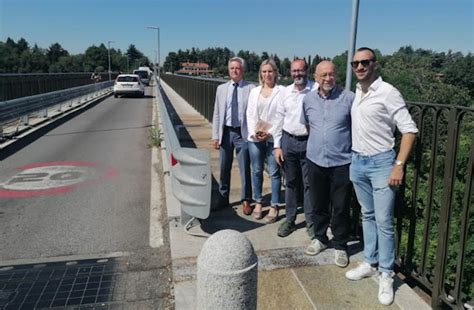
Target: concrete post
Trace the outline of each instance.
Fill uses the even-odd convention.
[[[257,308],[257,288],[258,260],[252,245],[245,235],[235,230],[221,230],[212,235],[205,243],[198,257],[197,266],[197,305],[196,309],[240,309],[251,310]]]

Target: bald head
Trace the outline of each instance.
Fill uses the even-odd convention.
[[[335,67],[334,63],[328,60],[322,60],[316,67],[316,71],[315,69],[316,74],[318,74],[322,72],[330,70],[333,72],[335,72]]]
[[[334,63],[328,60],[324,60],[319,63],[316,67],[315,73],[314,75],[315,79],[318,83],[320,88],[320,92],[325,96],[329,94],[336,84],[336,69]]]

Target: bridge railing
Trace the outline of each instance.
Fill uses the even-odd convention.
[[[91,78],[92,72],[81,72],[77,73],[7,73],[0,74],[0,102],[17,98],[25,97],[65,89],[86,85],[95,83]],[[108,80],[108,73],[100,73],[102,82]],[[111,78],[114,78],[118,73],[113,73]]]
[[[0,138],[3,138],[3,126],[12,121],[20,120],[20,124],[27,126],[31,115],[41,113],[43,117],[47,119],[49,108],[57,106],[57,111],[61,111],[62,107],[71,107],[74,105],[81,104],[91,99],[111,91],[113,81],[107,81],[105,82],[97,83],[90,85],[81,86],[37,95],[19,98],[6,101],[0,102]]]
[[[418,126],[419,132],[412,159],[407,168],[406,185],[400,189],[397,212],[398,252],[398,264],[408,276],[425,286],[432,293],[432,307],[437,307],[441,302],[454,308],[472,307],[474,288],[474,242],[473,223],[474,219],[473,200],[474,144],[474,109],[462,106],[408,102],[409,109]]]
[[[157,82],[154,90],[157,95],[157,103],[161,121],[161,126],[163,133],[167,162],[171,179],[171,189],[173,194],[180,203],[181,213],[181,223],[186,227],[194,218],[205,219],[209,216],[211,204],[211,187],[212,177],[210,165],[210,156],[209,151],[195,148],[182,147],[178,137],[177,129],[172,122],[170,117],[165,99],[161,94],[161,88]]]
[[[454,308],[472,307],[474,291],[474,232],[473,187],[474,159],[474,109],[460,106],[424,103],[408,102],[410,111],[419,128],[416,145],[406,169],[405,185],[399,188],[396,205],[397,267],[409,280],[420,286],[430,293],[433,307],[442,305]],[[208,120],[212,121],[215,93],[218,85],[226,81],[173,75],[162,75],[163,80],[175,90]],[[353,212],[354,228],[360,232],[360,220],[357,207]]]

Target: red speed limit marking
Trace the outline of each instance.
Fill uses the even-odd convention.
[[[72,191],[77,187],[94,183],[117,175],[117,171],[113,168],[109,167],[102,167],[94,163],[86,162],[48,162],[46,163],[36,163],[16,168],[19,172],[12,176],[4,182],[0,182],[0,197],[9,198],[16,198],[31,197],[47,195],[53,195]]]

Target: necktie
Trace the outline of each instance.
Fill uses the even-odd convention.
[[[237,93],[238,83],[234,83],[234,88],[232,96],[231,107],[231,126],[234,127],[238,127],[240,126],[238,114],[238,95]]]

